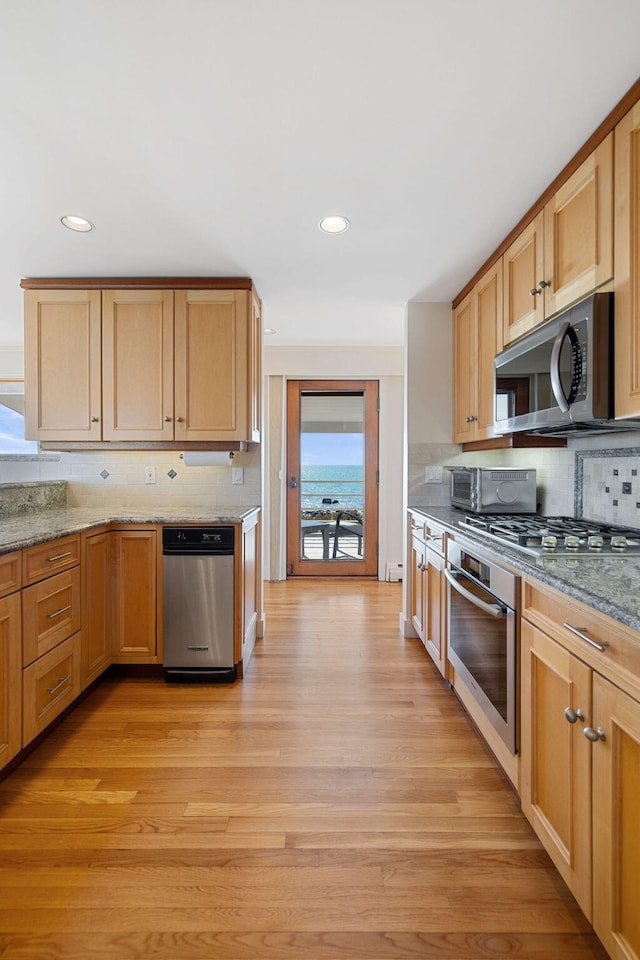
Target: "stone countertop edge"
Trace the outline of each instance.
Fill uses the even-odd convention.
[[[174,524],[179,523],[222,524],[241,523],[253,513],[261,509],[258,505],[244,507],[228,508],[166,508],[153,511],[106,512],[95,508],[70,507],[61,509],[43,510],[39,512],[0,520],[0,555],[46,542],[65,536],[112,524]]]
[[[595,586],[587,582],[589,568],[585,566],[581,569],[581,583],[576,583],[569,575],[563,576],[561,571],[552,572],[536,563],[534,558],[530,559],[505,545],[490,542],[459,526],[458,521],[464,515],[452,508],[444,506],[430,507],[409,505],[408,509],[440,524],[459,536],[477,543],[484,551],[510,567],[519,574],[546,584],[633,629],[640,632],[640,561],[633,559],[625,561],[637,576],[637,582],[627,587],[622,586],[616,596],[615,589],[616,583],[609,580],[605,581],[609,593],[599,591],[597,586],[603,582],[600,575]],[[589,564],[592,560],[585,560],[584,565]]]

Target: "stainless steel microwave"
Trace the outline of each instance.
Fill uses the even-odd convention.
[[[495,427],[498,434],[522,431],[539,434],[565,436],[577,433],[590,433],[639,429],[639,420],[614,420],[613,335],[613,294],[600,292],[591,296],[508,347],[495,357]]]
[[[474,513],[535,513],[537,505],[536,496],[536,469],[516,469],[508,467],[460,467],[452,466],[447,468],[451,471],[451,505]]]

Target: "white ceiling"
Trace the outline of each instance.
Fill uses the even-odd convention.
[[[265,320],[279,330],[269,343],[398,343],[402,337],[402,304],[411,299],[450,300],[640,75],[640,2],[636,0],[145,0],[0,0],[0,148],[2,211],[0,270],[0,344],[21,342],[21,276],[163,275],[251,275],[265,304]],[[316,226],[321,215],[339,212],[351,219],[351,229],[343,236],[324,236]],[[72,234],[58,223],[64,213],[81,214],[97,224],[92,234]]]

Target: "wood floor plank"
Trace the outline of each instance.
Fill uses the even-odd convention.
[[[156,680],[111,680],[100,685],[0,786],[0,960],[410,960],[605,960],[606,955],[522,814],[516,795],[419,643],[398,636],[399,585],[357,580],[309,580],[267,585],[267,637],[259,641],[244,681],[222,686],[168,685]]]

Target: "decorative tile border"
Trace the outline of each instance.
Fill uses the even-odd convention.
[[[637,478],[640,465],[640,447],[626,447],[576,451],[575,460],[574,512],[576,517],[584,517],[585,507],[590,507],[589,514],[597,513],[599,516],[587,515],[586,519],[640,526],[640,483]],[[608,470],[603,463],[602,470],[592,469],[596,464],[585,464],[585,460],[596,460],[628,461],[622,465],[611,465],[611,476],[609,480]],[[630,496],[629,507],[620,499]],[[637,461],[633,468],[628,462],[632,457]],[[592,473],[591,477],[585,478],[585,468]],[[591,480],[588,490],[584,479]],[[594,477],[599,474],[598,479],[594,481]]]

